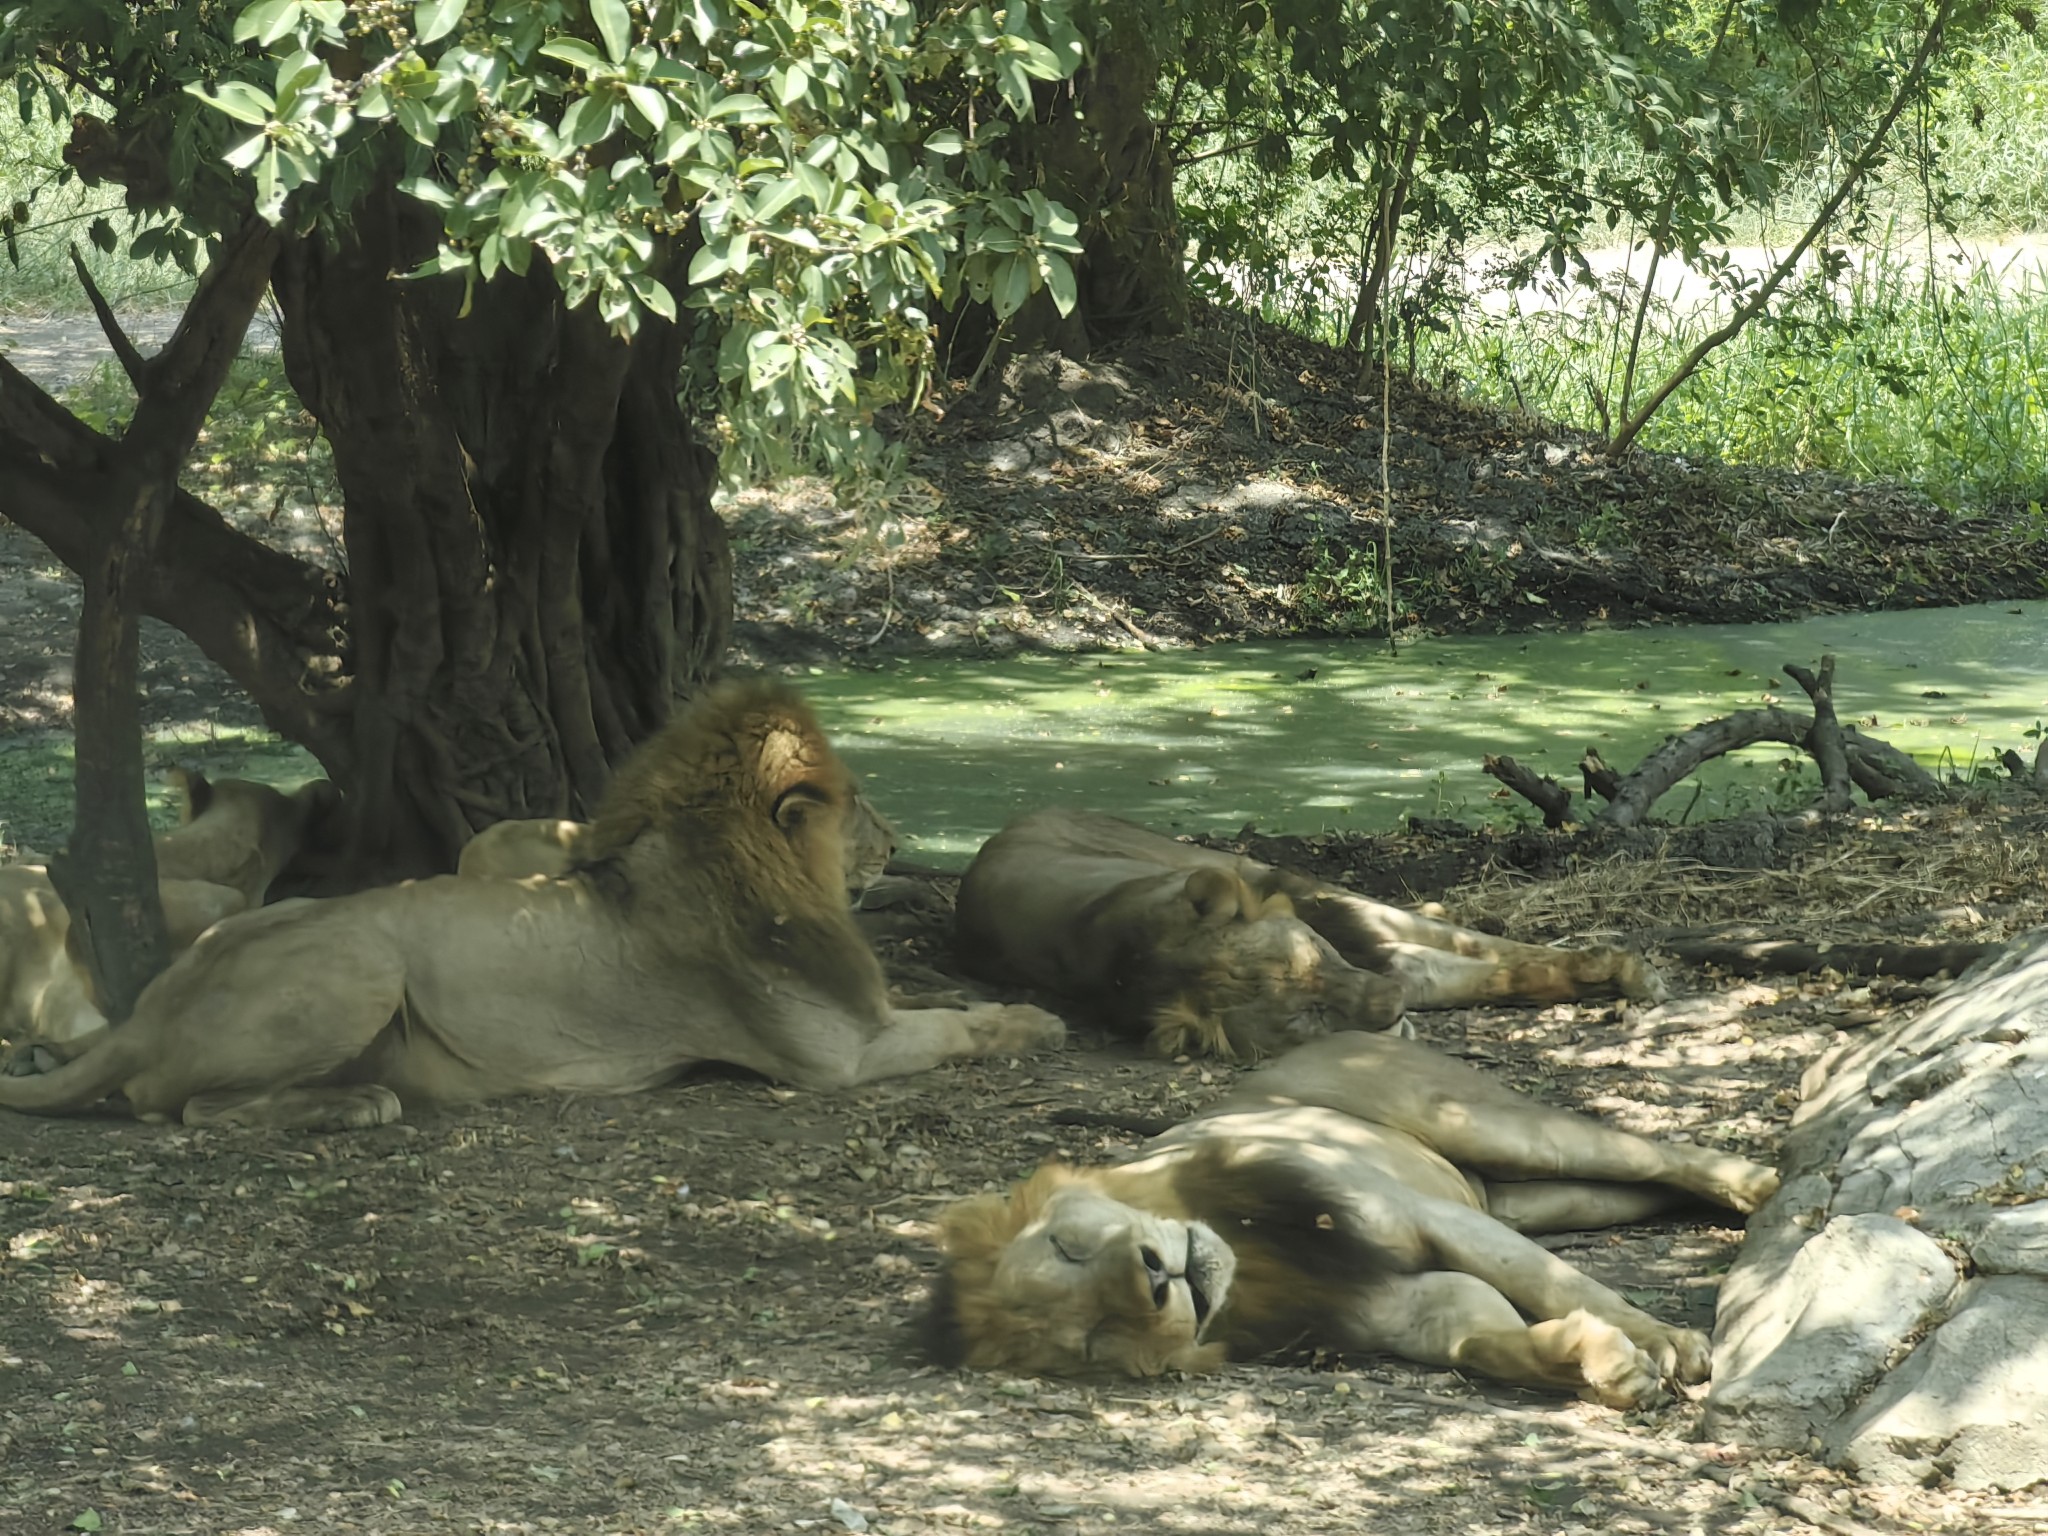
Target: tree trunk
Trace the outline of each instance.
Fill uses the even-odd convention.
[[[138,394],[136,411],[107,465],[107,502],[91,525],[73,682],[75,738],[75,822],[65,850],[50,864],[50,878],[70,913],[71,933],[95,982],[99,1006],[112,1023],[125,1020],[145,986],[168,961],[170,950],[147,817],[137,688],[138,620],[178,478],[263,294],[277,243],[269,227],[253,223],[224,239],[172,338],[154,361],[145,360],[126,338],[74,249],[79,277]]]
[[[386,187],[364,198],[339,236],[309,236],[289,243],[275,271],[287,376],[330,440],[344,497],[352,658],[349,789],[354,810],[354,867],[386,876],[447,870],[472,831],[501,818],[589,814],[617,760],[664,721],[674,699],[717,665],[731,619],[731,561],[724,530],[710,503],[716,460],[692,434],[675,396],[685,335],[650,317],[631,344],[610,335],[589,304],[571,312],[547,270],[464,287],[460,280],[397,278],[433,254],[439,229],[430,213]]]

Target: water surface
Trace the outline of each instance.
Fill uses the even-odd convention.
[[[1381,642],[1298,641],[1247,643],[1162,653],[890,662],[878,671],[819,670],[802,683],[842,750],[905,833],[905,853],[933,864],[957,865],[1014,814],[1045,803],[1079,803],[1175,831],[1233,831],[1248,822],[1277,832],[1393,828],[1406,813],[1469,817],[1526,813],[1479,770],[1485,753],[1507,753],[1577,789],[1576,759],[1590,745],[1623,771],[1675,730],[1775,699],[1804,714],[1807,698],[1779,667],[1838,654],[1837,712],[1927,763],[1968,768],[2011,746],[2032,757],[2027,731],[2048,715],[2048,601],[1821,617],[1786,624],[1665,627],[1418,640],[1390,658]],[[1780,766],[1797,756],[1776,744],[1730,757],[1679,789],[1658,804],[1661,816],[1697,818],[1780,802],[1801,804],[1808,789]]]

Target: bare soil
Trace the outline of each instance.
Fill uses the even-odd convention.
[[[1129,1044],[1085,1036],[1046,1059],[964,1065],[828,1098],[721,1072],[629,1100],[532,1099],[436,1113],[370,1134],[313,1138],[0,1116],[0,1530],[192,1533],[825,1531],[1760,1532],[2032,1529],[2043,1512],[1928,1490],[1862,1490],[1811,1461],[1696,1443],[1693,1402],[1628,1416],[1369,1358],[1236,1367],[1206,1379],[1077,1384],[954,1375],[920,1364],[908,1334],[931,1264],[929,1217],[945,1199],[1017,1178],[1045,1156],[1105,1157],[1225,1089],[1230,1069],[1147,1059]],[[1035,364],[913,434],[922,491],[847,510],[807,490],[738,497],[743,659],[775,662],[893,647],[997,651],[1018,645],[1163,644],[1355,624],[1360,551],[1378,542],[1379,407],[1336,356],[1271,333],[1218,331],[1091,365]],[[1401,627],[1748,617],[2039,591],[2047,569],[1985,519],[1961,526],[1905,491],[1642,459],[1610,468],[1567,432],[1397,392],[1390,467]],[[1428,1015],[1423,1035],[1546,1098],[1652,1134],[1693,1136],[1768,1159],[1813,1056],[1924,992],[1819,979],[1759,982],[1673,969],[1679,1000],[1651,1014],[1610,1005]],[[1550,889],[1581,870],[1583,850],[1545,833],[1471,837],[1443,829],[1399,838],[1264,842],[1255,850],[1403,899]],[[75,585],[18,531],[0,523],[0,750],[66,728]],[[1706,1327],[1738,1230],[1666,1224],[1563,1241],[1566,1254],[1663,1316]],[[179,637],[152,624],[143,644],[152,725],[253,724],[247,705]],[[1977,869],[1944,880],[1885,877],[1901,912],[1984,903],[1994,928],[2039,916],[2038,890]],[[1797,890],[1866,834],[1835,828],[1820,843],[1736,837],[1754,868],[1791,870],[1765,917],[1798,922]],[[920,988],[945,967],[943,879],[935,912],[875,919],[893,975]],[[1639,932],[1669,905],[1638,901],[1632,913],[1516,920],[1531,939]],[[1967,831],[1955,820],[1892,818],[1867,834],[1908,847]],[[907,816],[915,786],[876,787]],[[2006,806],[2009,840],[2042,835]]]

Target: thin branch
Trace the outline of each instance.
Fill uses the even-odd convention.
[[[71,242],[69,252],[77,277],[86,294],[104,333],[131,383],[139,393],[145,389],[148,362],[120,326],[110,306],[95,282],[76,243]]]
[[[1954,0],[1941,0],[1909,70],[1902,79],[1887,110],[1835,190],[1793,248],[1726,323],[1701,340],[1663,381],[1639,410],[1625,421],[1606,451],[1609,459],[1621,458],[1664,402],[1694,373],[1705,359],[1740,332],[1767,304],[1876,163],[1890,130],[1924,77],[1939,43]]]

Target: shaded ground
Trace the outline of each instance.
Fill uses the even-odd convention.
[[[1085,1038],[1056,1058],[957,1067],[828,1099],[724,1075],[633,1100],[521,1100],[352,1137],[304,1138],[0,1117],[0,1530],[481,1532],[918,1531],[1802,1531],[1847,1518],[1889,1529],[1996,1529],[1999,1508],[1930,1491],[1861,1491],[1807,1462],[1694,1445],[1691,1403],[1630,1417],[1373,1360],[1234,1369],[1211,1379],[1079,1386],[961,1377],[920,1367],[903,1336],[930,1262],[926,1221],[943,1199],[1017,1176],[1048,1154],[1099,1157],[1222,1090],[1232,1074]],[[1328,353],[1265,331],[1134,350],[1106,365],[1016,373],[1002,401],[957,409],[920,440],[914,466],[937,491],[851,512],[799,494],[738,499],[744,655],[769,659],[901,645],[944,648],[1169,641],[1347,626],[1375,599],[1379,418]],[[1391,452],[1400,621],[1452,628],[1689,615],[1774,618],[1825,608],[2039,592],[2048,564],[1987,519],[1961,525],[1904,492],[1642,459],[1610,470],[1567,434],[1403,395]],[[1435,898],[1463,880],[1459,914],[1505,918],[1522,937],[1588,938],[1745,913],[1782,924],[1995,936],[2041,916],[2038,818],[1989,803],[1801,840],[1734,832],[1653,852],[1663,886],[1588,878],[1583,849],[1544,834],[1295,840],[1255,848],[1400,898]],[[1680,1001],[1648,1016],[1606,1006],[1431,1016],[1424,1035],[1543,1095],[1650,1133],[1691,1135],[1768,1158],[1805,1064],[1842,1030],[1869,1026],[1925,989],[1680,974]],[[0,524],[0,752],[39,751],[65,729],[76,587],[16,530]],[[1705,1325],[1738,1232],[1665,1226],[1568,1241],[1567,1253],[1664,1316]],[[150,624],[143,643],[151,725],[229,736],[252,715],[182,639]],[[890,959],[907,979],[943,958],[928,924],[899,917]],[[1935,869],[1915,851],[1968,843],[1982,856]],[[884,786],[885,803],[913,815],[915,786]]]
[[[929,1261],[924,1222],[947,1196],[1017,1175],[1054,1150],[1084,1159],[1133,1136],[1055,1124],[1057,1111],[1168,1119],[1220,1090],[1231,1074],[1094,1047],[1038,1062],[956,1068],[827,1100],[728,1078],[626,1101],[542,1100],[486,1107],[361,1136],[297,1139],[84,1122],[0,1121],[6,1303],[0,1319],[0,1529],[57,1530],[90,1508],[110,1531],[364,1530],[605,1531],[836,1529],[834,1500],[890,1533],[967,1529],[1315,1532],[1332,1529],[1790,1531],[1803,1524],[1685,1468],[1580,1437],[1584,1426],[1670,1447],[1689,1435],[1691,1404],[1628,1417],[1376,1361],[1319,1369],[1240,1368],[1211,1379],[1081,1386],[962,1377],[918,1367],[903,1338]],[[1558,1099],[1768,1155],[1786,1078],[1829,1036],[1822,1010],[1807,1005],[1695,1023],[1644,1041],[1607,1008],[1431,1020],[1430,1036]],[[1570,1241],[1567,1252],[1661,1314],[1705,1325],[1737,1232],[1667,1227]],[[1755,1463],[1700,1447],[1723,1466],[1866,1516],[1874,1502],[1799,1461]],[[1930,1494],[1904,1501],[1915,1521],[1958,1529],[1974,1512]],[[1469,1411],[1489,1402],[1533,1410],[1526,1422]]]

